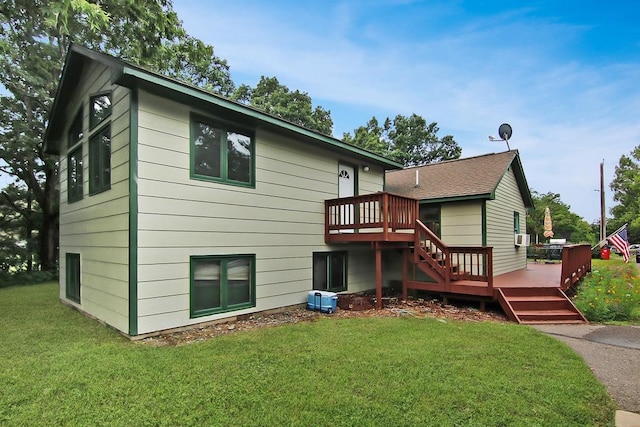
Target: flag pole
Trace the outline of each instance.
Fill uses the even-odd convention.
[[[591,248],[591,250],[595,249],[598,246],[605,242],[612,236],[616,234],[626,227],[628,224],[629,223],[625,223],[625,224],[615,231],[600,241],[595,245]]]

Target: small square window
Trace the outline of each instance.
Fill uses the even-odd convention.
[[[89,124],[91,130],[111,115],[112,108],[111,107],[111,97],[110,93],[108,93],[95,95],[90,97],[90,103]]]
[[[335,292],[347,290],[347,252],[341,251],[339,252],[325,252],[313,254],[313,289],[323,291],[333,291]]]
[[[81,200],[83,197],[83,158],[82,145],[70,152],[67,158],[67,199],[69,203]]]

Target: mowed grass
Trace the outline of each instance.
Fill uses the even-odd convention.
[[[184,426],[197,425],[222,426],[307,426],[324,425],[347,426],[570,426],[613,425],[615,406],[583,361],[565,345],[530,328],[513,324],[445,322],[421,318],[366,318],[342,319],[327,317],[319,321],[236,333],[196,344],[174,347],[153,347],[131,342],[104,326],[60,304],[55,284],[0,289],[0,425]]]

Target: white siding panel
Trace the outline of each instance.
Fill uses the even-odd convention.
[[[526,248],[514,246],[514,212],[519,212],[521,233],[526,231],[526,210],[513,172],[510,168],[497,187],[495,200],[488,201],[486,209],[487,215],[487,245],[493,246],[494,274],[497,275],[526,268]]]
[[[189,291],[188,274],[188,270],[185,275],[176,279],[168,279],[164,277],[154,281],[140,282],[138,284],[138,297],[140,300],[145,299],[175,295],[188,295]]]
[[[457,245],[470,246],[482,246],[482,202],[478,201],[469,201],[467,202],[460,202],[443,204],[441,210],[441,237],[445,244],[453,246]]]
[[[84,71],[77,83],[77,89],[65,107],[68,122],[63,125],[68,128],[77,111],[82,105],[84,137],[81,142],[84,162],[84,196],[82,200],[69,204],[67,200],[67,161],[68,147],[62,145],[60,159],[60,298],[66,300],[65,291],[66,269],[64,265],[66,253],[79,253],[81,260],[81,303],[73,305],[124,332],[128,332],[128,224],[129,220],[128,183],[129,119],[130,95],[127,89],[110,85],[111,74],[110,69],[92,62]],[[88,139],[103,128],[104,124],[89,130],[89,96],[111,90],[112,98],[112,113],[108,120],[111,127],[111,189],[89,197],[89,160]]]
[[[375,252],[363,247],[356,247],[350,249],[348,253],[348,293],[359,292],[375,289],[376,285],[375,268]],[[383,252],[384,257],[387,252]],[[383,271],[384,274],[384,266]]]
[[[189,108],[141,91],[139,98],[139,144],[138,187],[139,231],[138,235],[139,315],[139,332],[144,333],[230,317],[237,315],[303,303],[312,287],[312,255],[314,251],[344,250],[348,247],[329,248],[324,242],[324,200],[338,197],[338,162],[347,162],[358,168],[358,185],[360,194],[382,191],[384,175],[382,169],[371,167],[367,173],[352,159],[339,157],[324,148],[301,142],[260,129],[256,129],[256,188],[249,188],[191,179],[189,172]],[[189,259],[195,255],[228,255],[233,254],[256,254],[256,308],[191,319],[189,313]],[[349,291],[375,288],[375,270],[373,266],[373,253],[367,248],[360,248],[349,255]]]

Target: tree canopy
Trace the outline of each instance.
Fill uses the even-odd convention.
[[[233,99],[294,123],[327,135],[332,135],[333,122],[329,111],[314,105],[307,92],[293,91],[280,83],[276,77],[262,77],[255,87],[244,85],[235,88],[226,61],[216,56],[213,47],[187,34],[173,7],[171,0],[6,0],[0,3],[0,84],[9,94],[0,95],[0,173],[11,181],[0,192],[0,224],[4,225],[0,238],[0,255],[16,268],[56,269],[59,201],[57,158],[44,153],[42,142],[69,44],[74,42]],[[429,123],[414,113],[410,118],[399,115],[380,126],[375,117],[365,126],[356,129],[353,136],[345,134],[345,140],[407,165],[413,165],[460,157],[461,149],[450,135],[439,139],[437,123]]]
[[[0,96],[0,171],[13,178],[12,189],[3,189],[1,201],[3,209],[17,214],[24,227],[16,227],[15,240],[26,240],[30,238],[18,231],[37,225],[38,247],[37,261],[43,269],[53,269],[56,263],[58,200],[56,159],[43,153],[42,141],[68,44],[73,41],[223,94],[231,93],[234,87],[225,61],[215,56],[212,47],[188,35],[185,31],[169,0],[108,0],[97,2],[85,0],[6,0],[0,4],[0,82],[10,94]],[[28,197],[34,201],[26,208],[19,203],[21,197]],[[42,220],[33,222],[34,215]]]
[[[614,193],[613,197],[619,204],[611,208],[613,218],[608,225],[608,230],[613,231],[626,223],[628,224],[628,236],[631,243],[635,243],[640,242],[640,144],[632,150],[629,155],[622,155],[615,169],[614,178],[610,185],[610,187]]]
[[[330,111],[326,110],[320,106],[313,107],[311,98],[308,93],[297,90],[291,91],[286,86],[281,84],[276,77],[266,77],[262,76],[254,89],[247,85],[240,85],[231,96],[234,100],[259,109],[267,113],[315,131],[328,135],[332,135],[333,122],[330,115]]]
[[[546,207],[549,207],[553,226],[554,238],[563,238],[572,243],[594,243],[597,241],[590,224],[581,217],[570,211],[570,206],[560,200],[560,194],[549,192],[545,194],[540,194],[532,190],[532,197],[536,208],[527,214],[527,233],[531,235],[532,243],[544,243],[547,239],[543,236],[544,230],[544,217]]]
[[[439,139],[437,134],[439,130],[436,122],[428,123],[424,118],[414,113],[410,116],[397,115],[393,120],[387,117],[381,127],[375,116],[365,124],[354,130],[354,134],[344,133],[343,140],[348,143],[355,145],[386,157],[407,166],[413,166],[432,163],[445,160],[456,159],[460,157],[462,150],[450,134]]]

